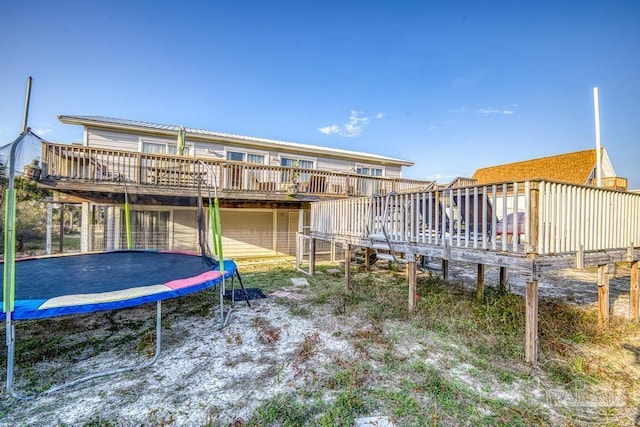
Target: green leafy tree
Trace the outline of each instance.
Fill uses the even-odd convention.
[[[30,243],[43,239],[46,231],[46,207],[45,198],[51,196],[51,191],[46,189],[39,188],[36,181],[19,177],[14,178],[14,187],[16,194],[16,236],[25,247]],[[0,211],[0,251],[3,251],[4,245],[5,197],[8,186],[8,179],[5,175],[6,168],[4,163],[0,163],[0,200],[2,203],[2,208]]]

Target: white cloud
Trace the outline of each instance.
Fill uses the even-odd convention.
[[[356,137],[360,135],[364,127],[370,124],[371,120],[371,117],[365,115],[364,111],[355,110],[351,110],[349,117],[347,122],[341,125],[333,124],[324,127],[318,128],[318,131],[326,135],[337,135],[345,137]],[[376,119],[381,119],[384,117],[384,113],[380,112],[373,117]]]
[[[467,107],[465,106],[463,106],[461,107],[449,110],[450,113],[457,114],[463,114],[467,111]]]
[[[52,129],[48,128],[45,128],[41,129],[32,129],[34,133],[41,137],[47,134],[52,132]]]
[[[513,115],[515,113],[514,110],[506,109],[500,109],[488,108],[486,109],[482,109],[478,110],[478,113],[484,116],[487,116],[493,114],[509,115]]]
[[[326,135],[335,134],[336,134],[340,132],[340,128],[336,125],[332,125],[324,127],[317,129],[322,133]]]

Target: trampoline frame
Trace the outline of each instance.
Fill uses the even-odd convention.
[[[15,390],[15,366],[16,321],[11,317],[9,312],[6,313],[7,318],[5,334],[6,334],[7,354],[7,365],[6,388],[9,395],[14,398],[20,400],[30,400],[42,395],[47,395],[78,384],[98,378],[117,374],[130,371],[135,371],[147,368],[155,364],[161,354],[162,334],[161,322],[162,300],[156,301],[155,332],[155,353],[151,358],[137,366],[125,367],[89,374],[57,386],[54,386],[42,392],[25,395],[20,393]],[[224,286],[225,273],[221,274],[220,281],[215,283],[212,287],[214,288],[219,287],[220,293],[220,328],[223,328],[228,323],[235,300],[234,294],[236,277],[245,296],[245,300],[248,306],[251,307],[241,276],[236,266],[234,272],[231,276],[232,292],[232,306],[228,311],[226,317],[223,310]]]

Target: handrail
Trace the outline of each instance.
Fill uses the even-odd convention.
[[[385,194],[392,191],[415,191],[433,185],[433,181],[424,181],[409,179],[367,176],[348,172],[335,172],[323,170],[239,162],[208,157],[194,157],[165,154],[153,154],[55,143],[43,143],[42,161],[43,165],[42,179],[108,183],[122,176],[129,184],[160,187],[196,188],[202,180],[212,186],[214,175],[219,177],[218,188],[223,192],[270,193],[289,194],[293,192],[300,194],[327,195],[339,197],[369,196],[376,193]],[[202,168],[200,163],[206,164],[208,168]]]

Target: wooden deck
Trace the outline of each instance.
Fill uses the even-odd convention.
[[[64,191],[101,192],[123,192],[122,186],[126,183],[130,191],[141,194],[171,195],[178,193],[183,196],[197,197],[199,186],[218,190],[220,198],[278,200],[284,201],[293,199],[314,200],[325,198],[338,198],[357,197],[417,190],[434,187],[436,182],[394,178],[375,177],[350,173],[339,173],[313,169],[273,166],[250,163],[171,155],[163,155],[124,151],[98,149],[79,145],[43,143],[41,185]]]
[[[409,308],[415,307],[415,273],[417,256],[441,259],[445,276],[448,261],[457,260],[478,264],[478,289],[481,294],[484,265],[499,266],[505,278],[507,268],[516,270],[528,282],[526,300],[527,305],[526,359],[533,362],[537,357],[537,282],[546,271],[557,268],[598,266],[599,321],[606,324],[609,316],[608,268],[617,262],[630,262],[632,269],[630,284],[630,318],[638,320],[638,261],[640,257],[640,194],[553,182],[535,180],[528,181],[411,192],[370,197],[312,203],[309,238],[341,243],[345,248],[345,260],[350,263],[351,248],[355,246],[377,251],[387,259],[397,259],[406,262],[410,289]],[[348,267],[345,279],[348,285]]]

